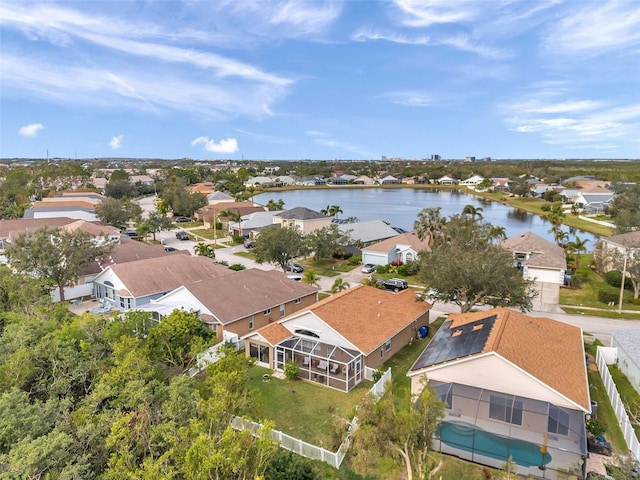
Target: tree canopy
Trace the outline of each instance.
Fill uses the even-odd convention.
[[[305,241],[309,251],[314,251],[314,259],[331,258],[333,255],[344,251],[345,247],[351,243],[351,238],[348,233],[344,234],[336,224],[331,225],[315,230],[305,236]]]
[[[64,300],[64,286],[69,282],[76,279],[80,268],[87,263],[109,252],[113,247],[106,237],[94,237],[87,233],[80,230],[70,232],[60,228],[52,229],[46,226],[33,232],[28,232],[18,235],[7,250],[7,254],[10,260],[11,266],[20,272],[52,280],[58,288],[60,293],[60,299]]]
[[[287,265],[296,258],[305,255],[309,251],[303,236],[298,230],[291,228],[268,227],[262,230],[255,241],[255,246],[252,252],[255,254],[257,263],[270,263],[279,266],[285,273],[287,270]]]
[[[418,277],[429,287],[430,297],[440,301],[453,303],[459,305],[462,312],[468,312],[476,303],[484,303],[494,306],[511,306],[527,310],[531,308],[533,295],[531,285],[514,266],[513,253],[493,243],[493,236],[501,234],[490,224],[478,222],[469,217],[456,215],[436,232],[428,230],[434,239],[430,251],[420,252]],[[441,220],[436,225],[441,226]]]
[[[129,221],[137,222],[140,218],[142,214],[142,208],[136,203],[125,197],[120,199],[109,198],[96,206],[96,216],[104,223],[120,228],[126,226]]]

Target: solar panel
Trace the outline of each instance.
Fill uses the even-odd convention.
[[[497,317],[496,314],[452,329],[451,328],[452,321],[445,322],[438,331],[432,340],[419,357],[414,364],[411,370],[415,370],[423,368],[481,352],[485,345]]]

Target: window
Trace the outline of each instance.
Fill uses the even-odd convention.
[[[389,351],[391,348],[391,340],[387,340],[389,341],[385,342],[384,349],[385,347],[385,351]]]
[[[265,316],[271,314],[271,309],[269,308],[270,309],[266,309],[264,312],[264,314]]]
[[[254,317],[252,314],[249,318],[249,329],[253,329],[254,327]]]
[[[508,396],[494,395],[490,395],[489,416],[490,418],[504,422],[518,425],[522,425],[522,418],[523,402],[512,396]]]
[[[383,348],[381,348],[380,353],[381,358],[385,357],[384,356],[385,349]]]
[[[317,338],[319,338],[319,335],[314,332],[307,330],[301,329],[297,329],[296,328],[295,333],[312,337]]]
[[[569,428],[570,416],[567,412],[553,405],[549,405],[549,410],[547,432],[567,436],[568,436],[569,432]]]
[[[296,298],[295,300],[295,304],[300,304],[301,302],[301,298]]]
[[[286,316],[285,315],[285,304],[281,304],[280,307],[280,317]]]

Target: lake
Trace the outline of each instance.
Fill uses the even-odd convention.
[[[443,189],[383,188],[345,188],[339,187],[323,189],[303,189],[287,191],[262,193],[254,197],[255,202],[265,204],[271,199],[285,201],[285,209],[302,206],[319,211],[330,205],[339,205],[343,211],[337,218],[355,217],[362,221],[366,220],[381,219],[396,227],[411,230],[420,210],[427,207],[441,207],[441,214],[446,217],[461,213],[465,205],[469,204],[482,209],[483,219],[494,225],[504,226],[508,237],[514,236],[529,230],[546,239],[553,242],[550,222],[540,216],[516,209],[498,202],[494,202],[456,190]],[[563,227],[569,234],[572,241],[576,233],[581,239],[588,238],[587,249],[592,252],[598,237],[590,233]]]

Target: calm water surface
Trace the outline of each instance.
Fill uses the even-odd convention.
[[[494,225],[504,226],[508,237],[522,233],[529,230],[544,238],[553,241],[551,230],[551,223],[539,216],[515,209],[507,205],[487,200],[455,190],[421,190],[409,188],[384,189],[380,188],[328,188],[326,189],[305,189],[290,191],[263,193],[254,197],[255,202],[265,204],[271,199],[284,201],[286,209],[302,206],[319,211],[330,205],[339,205],[343,211],[337,218],[356,217],[362,221],[366,220],[381,219],[394,226],[408,230],[412,230],[419,211],[426,207],[441,207],[441,214],[446,217],[461,213],[465,205],[469,204],[482,209],[483,219]],[[582,239],[587,238],[591,241],[586,245],[589,251],[593,250],[597,237],[589,233],[564,227],[565,231],[569,232],[571,241],[576,234]]]

